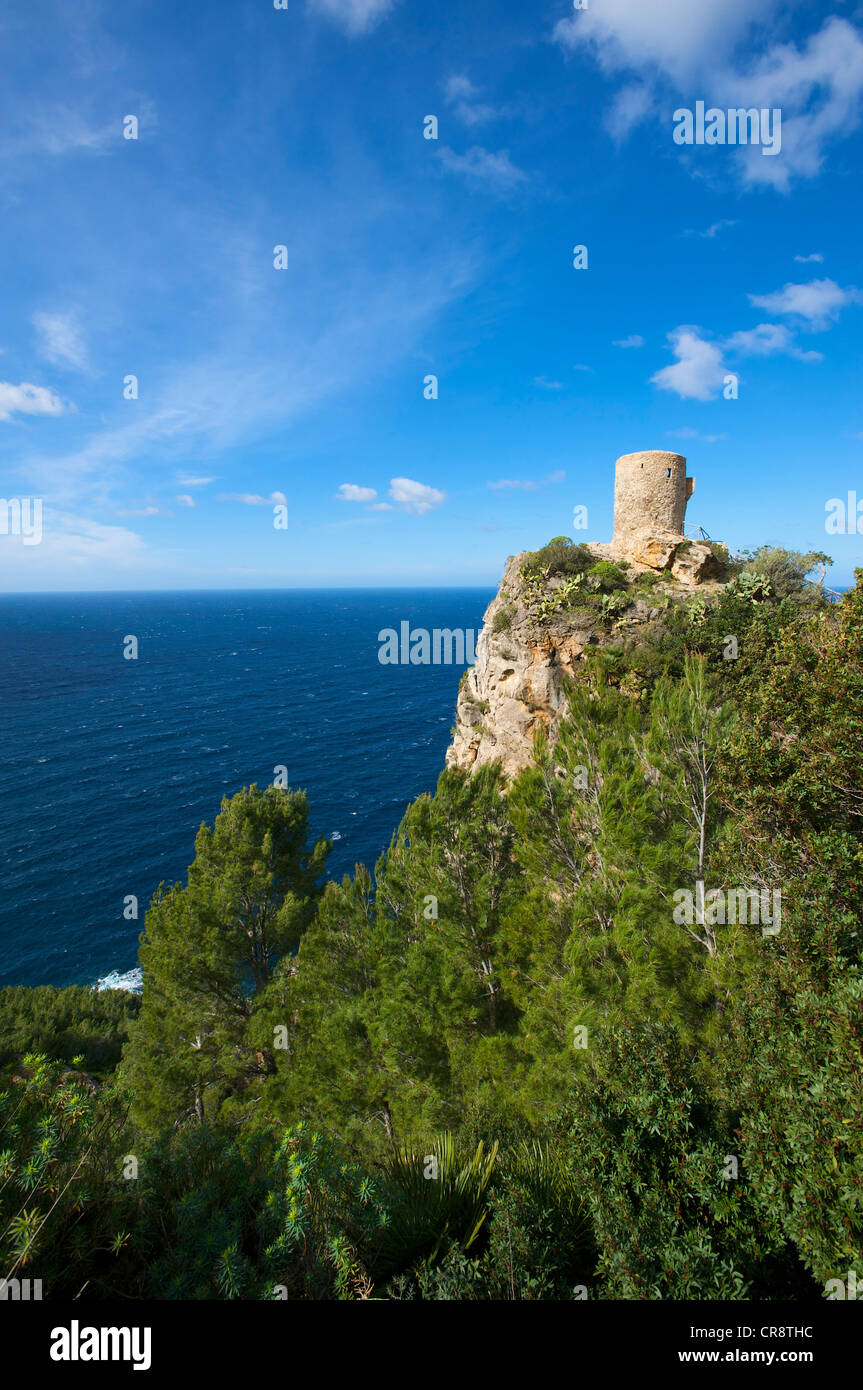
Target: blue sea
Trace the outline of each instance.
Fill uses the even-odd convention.
[[[373,868],[412,798],[435,787],[450,738],[461,668],[454,665],[394,666],[378,662],[378,631],[407,621],[415,628],[480,628],[492,589],[386,589],[34,595],[0,597],[0,864],[0,985],[136,984],[137,945],[146,906],[159,883],[184,879],[201,821],[213,822],[223,798],[252,783],[271,784],[277,766],[287,766],[289,783],[309,794],[311,835],[333,838],[326,876],[339,878],[359,861]],[[125,921],[122,907],[128,894],[139,898],[139,920]],[[124,637],[138,638],[138,660],[123,659]]]

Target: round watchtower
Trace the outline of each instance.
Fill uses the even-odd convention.
[[[652,535],[682,536],[687,502],[694,488],[694,478],[686,477],[686,458],[676,453],[660,451],[645,451],[623,455],[616,461],[614,504],[614,546],[625,549],[636,537]]]

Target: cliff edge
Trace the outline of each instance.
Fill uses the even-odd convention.
[[[553,742],[566,706],[566,685],[593,651],[606,647],[624,647],[638,641],[639,633],[662,623],[662,613],[673,603],[692,596],[697,587],[705,596],[721,588],[725,557],[721,547],[668,537],[641,538],[624,558],[618,545],[578,544],[559,536],[538,552],[524,552],[509,558],[498,592],[487,609],[478,642],[476,664],[463,675],[459,690],[453,739],[446,758],[447,765],[470,770],[499,759],[507,779],[532,762],[533,736],[541,727]]]

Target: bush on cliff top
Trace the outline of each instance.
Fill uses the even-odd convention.
[[[582,543],[577,545],[567,537],[560,536],[554,538],[540,549],[532,553],[522,568],[522,576],[527,577],[546,577],[574,575],[586,572],[594,563],[594,559],[588,547]]]

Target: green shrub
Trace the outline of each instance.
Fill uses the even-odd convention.
[[[539,550],[531,554],[521,569],[524,577],[531,576],[549,578],[559,575],[577,575],[585,572],[594,564],[594,558],[585,543],[576,544],[566,537],[557,537]]]
[[[763,546],[752,552],[742,552],[738,558],[742,563],[741,576],[749,576],[766,582],[766,587],[761,586],[764,593],[772,595],[778,602],[787,597],[800,598],[818,586],[807,581],[807,576],[820,567],[823,572],[832,562],[828,556],[822,552],[799,553],[780,547]]]
[[[591,567],[588,573],[599,578],[601,591],[605,593],[628,588],[629,581],[619,564],[606,560],[600,560]]]
[[[624,1299],[730,1299],[817,1296],[818,1289],[802,1267],[792,1247],[761,1219],[754,1191],[743,1166],[734,1180],[725,1175],[735,1142],[729,1119],[713,1107],[697,1075],[696,1059],[687,1054],[673,1028],[651,1023],[605,1035],[601,1049],[594,1046],[574,1091],[571,1143],[579,1154],[582,1189],[591,1209],[599,1251],[600,1297]]]

